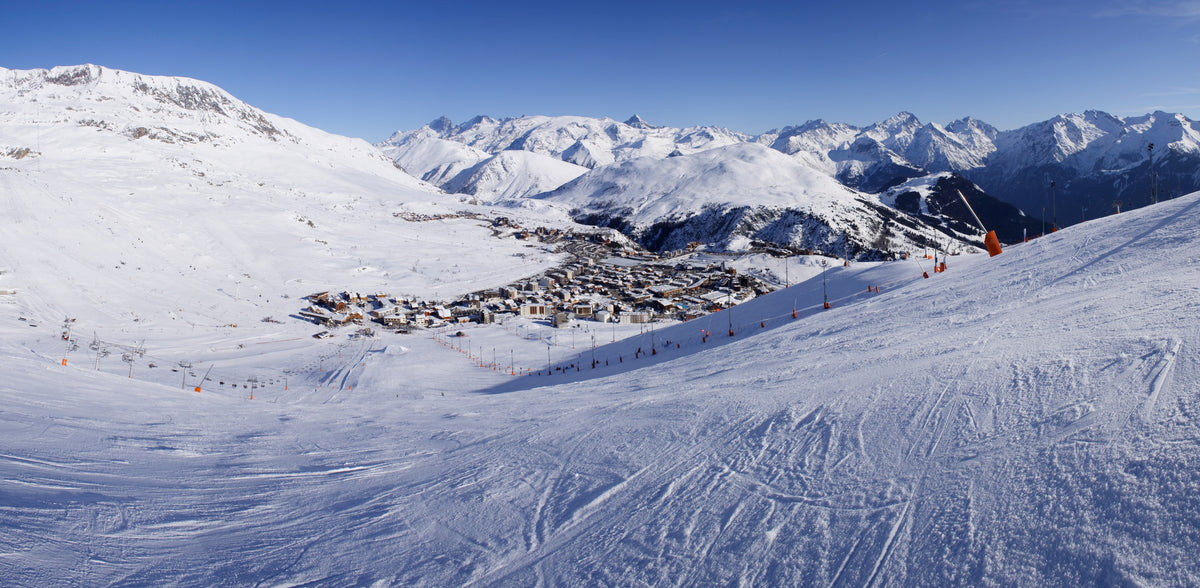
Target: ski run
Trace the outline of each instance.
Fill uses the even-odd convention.
[[[575,350],[496,325],[467,330],[477,348],[518,348],[525,363],[550,349],[552,364],[578,366],[552,375],[514,376],[472,360],[431,335],[254,344],[228,351],[192,340],[191,361],[227,382],[257,380],[256,389],[205,382],[199,394],[165,369],[128,378],[115,358],[95,370],[85,350],[64,368],[58,328],[5,299],[0,468],[0,573],[10,585],[98,584],[695,585],[1193,584],[1199,581],[1200,485],[1196,354],[1200,293],[1197,259],[1200,194],[1098,220],[1009,248],[1001,255],[952,257],[948,271],[923,280],[917,259],[827,269],[831,309],[823,310],[820,275],[710,317],[635,334],[596,329],[576,336]]]
[[[9,586],[190,585],[437,586],[618,586],[1198,585],[1200,572],[1200,192],[1088,221],[1005,249],[995,258],[979,252],[950,256],[942,273],[919,251],[896,261],[863,262],[750,253],[722,257],[732,268],[770,278],[780,289],[693,320],[629,325],[576,320],[558,329],[528,318],[368,336],[344,327],[316,340],[314,325],[295,317],[304,295],[338,288],[442,300],[531,278],[560,265],[566,255],[545,244],[497,237],[481,218],[503,215],[524,226],[579,227],[544,199],[494,209],[415,180],[374,147],[255,110],[209,84],[87,67],[0,73],[0,399],[0,583]],[[486,156],[463,152],[459,168],[468,169]],[[522,154],[509,163],[541,165]]]

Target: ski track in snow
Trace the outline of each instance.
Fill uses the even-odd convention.
[[[1143,420],[1149,421],[1154,410],[1169,373],[1174,363],[1182,344],[1181,339],[1168,344],[1169,348],[1163,355],[1152,371],[1152,380],[1150,386],[1150,392],[1143,408],[1142,414]]]

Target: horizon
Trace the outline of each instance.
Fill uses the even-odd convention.
[[[1127,119],[1160,111],[1200,117],[1200,88],[1179,76],[1200,44],[1200,10],[1193,1],[1175,0],[1136,4],[1065,2],[1034,6],[1018,1],[990,5],[935,2],[909,9],[879,2],[851,7],[797,7],[778,2],[733,9],[717,3],[695,3],[687,9],[619,3],[599,14],[584,8],[536,2],[517,8],[470,2],[448,8],[363,2],[335,9],[315,2],[181,5],[129,1],[106,4],[55,2],[6,7],[10,31],[0,43],[4,68],[43,69],[89,63],[142,74],[194,78],[215,84],[255,107],[334,133],[380,142],[396,131],[410,131],[442,116],[461,122],[482,114],[498,119],[527,115],[608,117],[622,122],[636,113],[655,126],[717,126],[753,135],[818,119],[863,127],[907,111],[923,122],[947,123],[969,116],[1006,131],[1064,114],[1099,110]]]

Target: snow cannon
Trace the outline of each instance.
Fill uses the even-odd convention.
[[[989,255],[993,257],[1002,253],[1001,245],[996,235],[994,230],[988,230],[980,220],[961,191],[956,190],[960,197],[971,213],[980,228],[986,232],[984,243]]]
[[[1002,253],[1001,245],[994,230],[992,230],[987,232],[984,242],[989,255],[993,257]]]

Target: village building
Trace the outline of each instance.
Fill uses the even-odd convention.
[[[520,306],[520,313],[521,317],[540,319],[548,317],[548,306],[544,303],[528,303]]]
[[[593,305],[589,302],[582,303],[576,303],[571,305],[571,313],[573,314],[578,318],[592,318],[594,313]]]
[[[401,314],[393,314],[382,317],[382,322],[385,326],[394,327],[408,324],[409,320],[408,316]]]
[[[649,313],[645,312],[629,312],[627,313],[622,313],[619,318],[621,324],[642,324],[649,323],[651,317]]]

